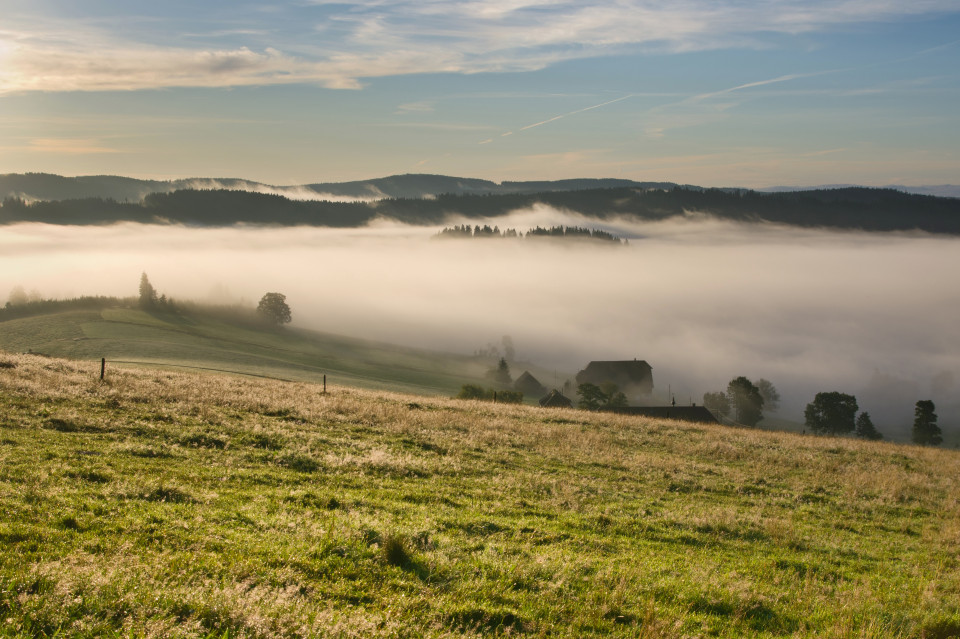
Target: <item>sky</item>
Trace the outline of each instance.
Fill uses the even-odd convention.
[[[68,175],[116,174],[142,178],[235,177],[282,185],[363,179],[406,173],[429,173],[502,180],[614,177],[719,186],[760,187],[851,183],[921,185],[960,183],[960,4],[955,0],[658,0],[391,0],[266,2],[151,0],[0,0],[0,173],[47,172]]]

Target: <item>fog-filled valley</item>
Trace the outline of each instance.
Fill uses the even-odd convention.
[[[694,215],[658,222],[610,220],[602,224],[546,207],[536,207],[490,221],[523,231],[538,226],[587,224],[629,239],[628,245],[529,238],[437,239],[438,227],[415,227],[381,221],[354,229],[237,227],[213,229],[131,224],[85,227],[20,224],[5,227],[0,240],[0,292],[19,287],[48,299],[87,295],[134,296],[141,272],[147,272],[157,290],[173,298],[253,305],[266,290],[285,293],[296,326],[426,348],[470,354],[509,335],[516,347],[516,358],[558,371],[546,384],[561,384],[590,360],[639,358],[653,365],[654,401],[668,401],[668,388],[679,403],[700,402],[704,392],[723,390],[734,376],[771,379],[783,397],[777,417],[802,423],[803,406],[820,390],[852,393],[887,436],[906,437],[916,400],[934,399],[946,434],[960,421],[956,393],[960,370],[960,293],[942,282],[960,267],[957,239],[918,234],[887,234],[795,229],[768,224],[743,224]]]

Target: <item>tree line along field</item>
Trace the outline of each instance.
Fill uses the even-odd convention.
[[[956,451],[673,422],[590,412],[500,405],[336,387],[217,374],[114,367],[99,381],[99,364],[0,352],[0,637],[460,637],[501,635],[543,637],[908,637],[938,639],[960,635],[960,455]]]

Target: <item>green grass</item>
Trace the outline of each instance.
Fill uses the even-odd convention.
[[[35,356],[0,355],[0,461],[0,637],[316,637],[421,637],[512,635],[563,637],[908,637],[942,639],[960,634],[960,454],[952,451],[518,406],[500,406],[335,387],[325,396],[315,384],[149,369],[113,370],[104,383],[84,364]]]
[[[224,320],[196,309],[179,313],[147,312],[134,308],[116,307],[100,311],[76,310],[45,314],[0,322],[0,348],[15,352],[31,352],[98,362],[106,357],[111,367],[127,362],[227,371],[300,381],[320,381],[325,373],[331,383],[381,390],[396,390],[421,394],[452,396],[466,383],[485,383],[484,374],[491,362],[471,357],[402,347],[292,328],[275,329]],[[544,378],[545,373],[534,368],[535,373]]]

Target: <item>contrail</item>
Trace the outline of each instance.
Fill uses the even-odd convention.
[[[635,96],[637,94],[629,94],[615,99],[555,116],[548,119],[519,128],[516,132],[520,132],[547,124],[567,117],[612,104]],[[502,134],[500,137],[506,137],[514,134],[514,131],[509,131]],[[478,144],[487,144],[493,141],[493,139],[487,139]]]
[[[789,74],[770,79],[752,82],[717,91],[694,96],[682,102],[697,102],[718,96],[727,94],[749,88],[790,81],[798,79],[848,71],[853,69],[835,69],[831,70],[798,74]]]

